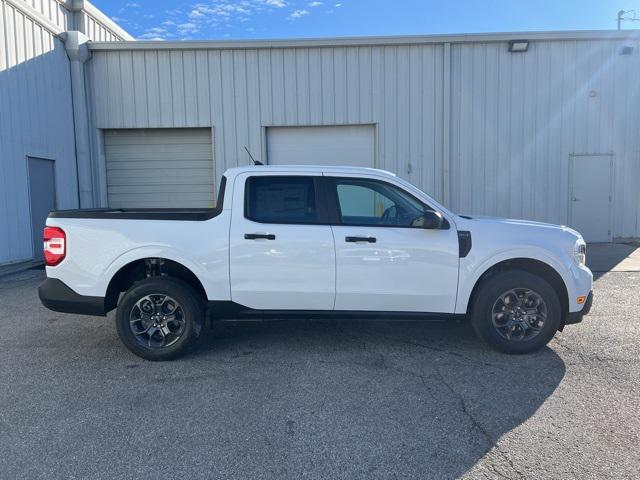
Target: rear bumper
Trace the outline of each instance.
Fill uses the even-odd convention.
[[[44,306],[53,311],[60,312],[77,314],[105,316],[105,299],[101,297],[84,296],[77,293],[60,280],[53,278],[47,278],[40,286],[38,290],[40,300]]]
[[[578,312],[570,312],[567,317],[565,324],[571,324],[580,323],[583,319],[583,317],[589,313],[592,305],[593,299],[593,291],[590,291],[587,297],[587,299],[582,310]]]

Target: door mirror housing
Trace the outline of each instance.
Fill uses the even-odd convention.
[[[421,215],[417,217],[411,222],[411,226],[419,228],[428,229],[442,229],[445,223],[445,219],[441,213],[431,210],[427,210]]]

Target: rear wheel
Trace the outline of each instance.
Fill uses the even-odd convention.
[[[202,331],[204,316],[202,300],[190,286],[180,280],[169,277],[151,277],[137,283],[126,292],[117,308],[116,317],[117,331],[122,341],[131,352],[147,360],[158,361],[173,359],[182,355],[195,344]]]
[[[539,349],[548,343],[553,337],[561,322],[561,305],[557,294],[549,283],[539,276],[521,270],[511,270],[497,273],[481,285],[472,308],[472,325],[478,336],[496,350],[507,353],[516,354],[530,353]]]

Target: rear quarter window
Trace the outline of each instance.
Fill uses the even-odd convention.
[[[248,178],[245,187],[245,217],[251,220],[262,223],[307,224],[317,223],[317,215],[315,189],[313,177],[295,176],[260,176]]]

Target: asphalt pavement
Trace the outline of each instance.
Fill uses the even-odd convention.
[[[53,313],[40,305],[36,290],[44,272],[33,270],[0,277],[0,449],[0,479],[126,479],[213,478],[264,479],[523,478],[640,479],[640,272],[610,272],[597,277],[593,312],[581,324],[567,327],[544,349],[527,357],[497,354],[479,342],[466,324],[403,323],[374,321],[284,321],[219,325],[207,334],[201,347],[184,359],[167,363],[148,363],[126,351],[117,337],[112,314],[106,319]]]

